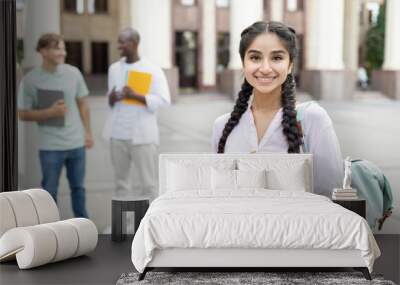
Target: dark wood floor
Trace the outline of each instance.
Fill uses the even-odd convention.
[[[395,284],[400,284],[400,235],[374,235],[381,251],[381,256],[376,261],[374,265],[374,272],[380,273],[384,275],[385,279],[392,280]]]
[[[110,235],[100,235],[98,244],[95,250],[88,255],[62,261],[27,270],[19,270],[16,262],[9,262],[0,265],[0,285],[33,284],[81,284],[115,284],[122,273],[134,271],[130,256],[132,237],[128,238],[124,242],[118,243],[112,242]]]
[[[113,243],[109,235],[100,235],[98,245],[95,251],[88,255],[28,270],[19,270],[15,262],[4,263],[0,265],[0,285],[35,284],[103,284],[115,284],[121,274],[125,272],[133,272],[134,268],[131,262],[130,255],[130,251],[132,236],[125,241],[120,243]],[[382,252],[382,256],[375,262],[374,272],[383,274],[385,278],[393,281],[398,284],[400,280],[400,235],[376,235],[376,239]]]

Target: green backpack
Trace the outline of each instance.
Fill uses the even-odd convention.
[[[366,218],[371,228],[381,230],[384,222],[392,213],[393,207],[393,196],[390,184],[387,178],[379,168],[373,163],[369,161],[360,159],[353,159],[351,167],[351,186],[356,189],[360,198],[366,200]],[[297,120],[301,129],[305,129],[303,127],[304,111],[310,106],[318,103],[314,101],[308,101],[310,102],[303,103],[297,106]],[[310,152],[305,142],[305,137],[303,131],[303,143],[302,148],[303,152]]]

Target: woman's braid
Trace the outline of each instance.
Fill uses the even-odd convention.
[[[226,141],[233,129],[239,122],[241,117],[248,107],[248,102],[250,97],[252,93],[253,88],[245,79],[243,84],[242,84],[240,92],[238,93],[238,97],[235,104],[234,108],[229,119],[225,125],[224,129],[223,129],[221,137],[218,144],[218,153],[224,153]]]
[[[292,74],[288,74],[288,75],[285,81],[282,85],[282,90],[281,101],[283,112],[282,122],[283,132],[286,137],[288,144],[288,153],[300,153],[300,147],[302,144],[302,137],[301,130],[298,125],[297,118],[297,113],[295,107],[296,102],[295,97],[295,82]]]

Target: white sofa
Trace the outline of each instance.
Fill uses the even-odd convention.
[[[27,269],[77,256],[83,255],[95,249],[98,239],[98,232],[96,227],[93,222],[88,219],[82,218],[77,218],[61,221],[58,209],[52,197],[47,191],[40,189],[28,189],[30,190],[5,192],[0,193],[0,262],[16,259],[20,269]]]

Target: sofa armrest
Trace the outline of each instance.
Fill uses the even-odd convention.
[[[0,237],[9,230],[16,227],[24,227],[53,222],[57,222],[60,218],[58,208],[51,195],[47,191],[40,189],[28,189],[30,190],[5,192],[0,193]]]
[[[98,232],[96,227],[92,221],[84,218],[75,218],[73,219],[32,226],[14,228],[7,231],[0,239],[0,262],[16,258],[20,269],[27,269],[81,255],[85,254],[95,249],[98,239]]]

